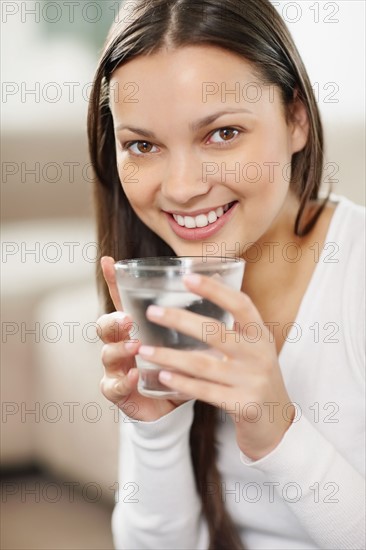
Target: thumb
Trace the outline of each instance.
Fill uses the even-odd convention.
[[[107,256],[101,257],[101,266],[104,278],[108,286],[109,292],[114,305],[117,311],[123,311],[123,309],[118,290],[116,282],[116,276],[114,266],[115,262],[114,258]]]

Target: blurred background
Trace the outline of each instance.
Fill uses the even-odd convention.
[[[112,549],[110,519],[117,482],[118,417],[115,409],[99,393],[99,380],[101,376],[100,347],[96,334],[95,321],[100,313],[94,280],[95,263],[100,255],[96,245],[91,188],[92,180],[86,141],[86,118],[88,95],[94,72],[107,31],[119,8],[120,1],[27,1],[1,2],[1,112],[1,159],[2,172],[1,195],[1,309],[2,331],[1,380],[1,454],[2,478],[1,549]],[[291,30],[308,70],[323,118],[327,143],[324,191],[332,181],[335,193],[344,195],[358,203],[365,204],[364,124],[365,40],[365,3],[360,1],[310,2],[273,2]],[[125,0],[125,17],[135,3]]]

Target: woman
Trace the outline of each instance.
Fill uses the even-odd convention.
[[[120,487],[113,519],[115,543],[118,548],[208,548],[212,549],[267,548],[363,548],[363,459],[361,439],[364,428],[361,283],[359,271],[365,210],[342,197],[319,198],[323,159],[322,124],[306,71],[283,21],[267,0],[202,0],[138,0],[127,14],[123,6],[108,38],[95,77],[90,104],[88,126],[91,157],[95,172],[99,240],[103,256],[98,277],[105,294],[107,313],[100,318],[105,374],[100,387],[106,397],[121,408]],[[208,343],[227,357],[225,361],[197,352],[142,347],[140,342],[128,342],[132,318],[123,313],[112,268],[114,259],[164,255],[239,255],[247,261],[241,293],[204,278],[186,280],[187,287],[233,313],[237,334],[212,334]],[[136,389],[138,376],[134,356],[138,353],[162,367],[161,382],[193,398],[187,401],[155,400],[140,395]],[[190,312],[149,308],[149,319],[193,336],[200,334],[203,318]]]

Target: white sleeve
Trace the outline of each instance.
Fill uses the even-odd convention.
[[[168,414],[153,422],[136,421],[121,413],[120,422],[119,488],[116,497],[117,502],[112,516],[112,529],[116,549],[188,549],[206,550],[210,544],[207,524],[201,512],[201,501],[196,489],[190,452],[189,435],[194,413],[194,399],[179,406]]]
[[[360,550],[366,547],[365,540],[365,481],[362,475],[350,465],[334,447],[312,424],[304,415],[300,415],[299,420],[292,424],[277,447],[270,453],[261,459],[253,461],[240,452],[240,459],[246,468],[254,468],[264,473],[281,487],[287,484],[294,489],[288,499],[287,504],[319,548],[326,549],[351,549]]]

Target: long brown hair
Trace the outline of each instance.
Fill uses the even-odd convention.
[[[127,16],[122,4],[120,15],[111,27],[95,76],[89,104],[88,121],[89,150],[95,175],[95,201],[98,237],[101,254],[121,259],[133,257],[175,255],[174,251],[139,219],[132,209],[124,193],[117,171],[113,122],[109,104],[109,82],[114,69],[139,55],[147,55],[157,52],[165,46],[176,48],[191,45],[214,45],[240,55],[250,62],[265,83],[277,87],[287,112],[293,101],[295,92],[306,109],[309,121],[309,134],[306,146],[292,157],[290,186],[299,199],[300,204],[293,233],[299,236],[307,234],[315,224],[325,205],[328,197],[320,205],[305,225],[301,227],[305,207],[310,200],[317,199],[322,176],[323,158],[323,134],[319,113],[308,75],[290,34],[281,18],[268,0],[158,0],[135,0]],[[242,549],[243,545],[233,523],[228,514],[218,491],[207,492],[207,487],[220,487],[220,476],[216,463],[215,427],[217,408],[197,400],[195,407],[195,414],[190,436],[192,461],[198,490],[202,501],[202,507],[209,529],[211,550]],[[114,307],[98,265],[97,279],[104,296],[107,311],[113,311]]]

